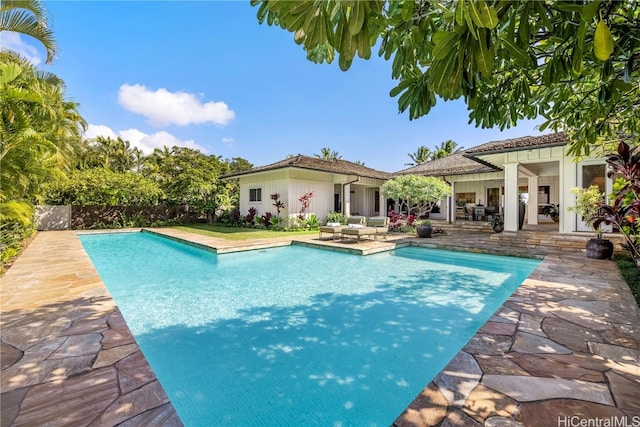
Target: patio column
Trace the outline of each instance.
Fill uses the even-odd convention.
[[[448,214],[447,213],[448,218],[448,222],[452,223],[456,221],[456,217],[457,207],[455,197],[455,181],[452,181],[450,185],[451,187],[451,195],[449,198],[449,206],[450,208]]]
[[[379,197],[379,205],[378,209],[379,211],[379,215],[385,217],[387,216],[387,212],[386,205],[387,207],[386,199],[383,194],[382,187],[378,187]]]
[[[528,207],[528,225],[538,225],[538,178],[540,178],[536,175],[528,177],[528,188],[529,192]]]
[[[518,211],[519,207],[518,186],[518,177],[519,173],[518,168],[518,163],[503,164],[504,174],[505,200],[504,201],[504,231],[518,231]]]
[[[350,192],[351,183],[350,185],[349,183],[344,185],[344,190],[343,199],[344,197],[343,206],[343,214],[349,217],[351,212],[350,203],[350,198],[351,190]]]

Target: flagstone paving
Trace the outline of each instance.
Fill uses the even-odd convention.
[[[583,253],[545,250],[543,262],[446,367],[416,398],[395,421],[393,426],[547,426],[570,425],[568,420],[613,419],[640,423],[640,314],[637,306],[612,261],[588,260]],[[1,280],[0,354],[1,426],[179,426],[183,425],[73,231],[40,232]],[[465,231],[427,240],[391,236],[388,240],[352,242],[318,240],[317,236],[295,237],[299,244],[320,245],[332,249],[354,251],[365,254],[409,244],[524,255],[536,253],[530,248],[502,248],[486,234]],[[169,229],[155,231],[224,252],[292,243],[289,238],[236,242]]]

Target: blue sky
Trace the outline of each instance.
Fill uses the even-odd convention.
[[[256,10],[247,1],[145,2],[44,1],[58,45],[58,54],[52,65],[43,65],[44,53],[31,39],[3,36],[2,46],[17,49],[41,62],[39,67],[54,72],[67,83],[67,96],[80,104],[80,113],[90,125],[87,136],[120,136],[149,152],[156,146],[185,145],[225,158],[242,157],[257,166],[281,160],[290,154],[314,155],[324,146],[338,151],[343,159],[364,162],[366,166],[391,172],[405,168],[410,159],[408,155],[422,145],[431,148],[450,138],[466,148],[493,140],[540,134],[535,128],[542,120],[525,122],[503,132],[498,129],[480,129],[468,123],[468,114],[463,101],[439,102],[428,116],[410,122],[407,114],[398,114],[397,99],[388,96],[395,83],[390,76],[392,64],[374,55],[370,61],[356,60],[348,72],[341,72],[337,63],[320,65],[309,62],[302,48],[294,43],[292,34],[280,28],[257,24]]]

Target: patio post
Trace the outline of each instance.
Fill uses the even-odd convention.
[[[538,175],[528,176],[528,187],[529,191],[528,208],[528,225],[537,225],[538,223]]]
[[[519,206],[518,183],[518,178],[519,172],[518,167],[518,163],[503,164],[504,172],[504,186],[505,190],[504,215],[504,231],[518,231],[518,214]]]
[[[351,192],[350,189],[351,185],[352,184],[348,183],[344,185],[344,191],[343,198],[344,196],[343,209],[343,214],[347,216],[351,216],[351,209],[350,196]]]

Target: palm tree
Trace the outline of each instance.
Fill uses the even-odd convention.
[[[144,166],[144,160],[145,156],[141,149],[137,147],[132,148],[133,162],[133,168],[132,170],[136,172],[141,172]]]
[[[447,140],[440,143],[440,145],[435,147],[436,149],[433,154],[432,159],[436,159],[446,157],[452,154],[460,152],[464,148],[462,147],[457,148],[457,143],[452,140]]]
[[[47,58],[46,63],[50,63],[56,54],[56,43],[53,37],[53,32],[48,28],[46,11],[39,0],[0,0],[0,32],[5,31],[9,31],[23,34],[34,38],[40,42],[45,48],[47,53]]]
[[[341,157],[337,151],[333,151],[328,147],[323,147],[320,154],[314,154],[314,157],[319,158],[325,160],[334,160],[343,158]]]
[[[406,163],[405,166],[414,166],[422,164],[433,159],[433,154],[430,149],[424,146],[420,146],[415,153],[408,153],[409,157],[414,161],[411,163]]]
[[[27,60],[10,51],[1,51],[0,56],[0,161],[2,165],[0,176],[3,184],[0,200],[32,200],[42,195],[45,183],[57,180],[71,165],[79,146],[81,131],[86,124],[77,111],[77,104],[64,99],[64,83],[52,73],[37,72]]]
[[[100,160],[99,163],[103,166],[117,172],[124,172],[132,170],[135,166],[134,149],[132,149],[129,141],[124,140],[120,137],[115,139],[108,137],[98,136],[95,140],[96,145],[94,147],[96,153],[96,157]]]

